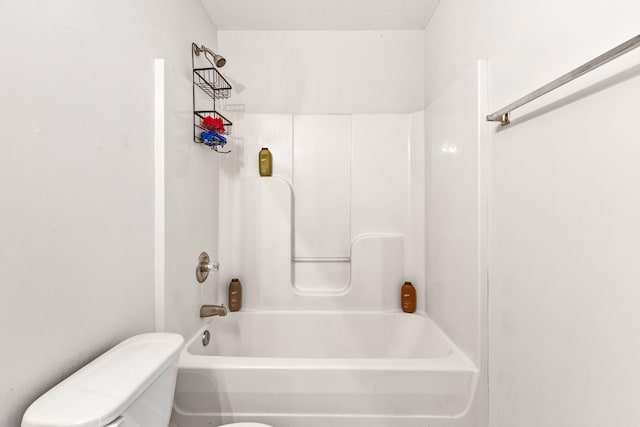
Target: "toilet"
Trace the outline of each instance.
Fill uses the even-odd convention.
[[[129,338],[111,349],[51,389],[31,404],[23,416],[22,427],[164,427],[169,425],[178,366],[178,361],[183,342],[182,335],[167,333],[148,333]],[[229,424],[219,427],[271,427],[264,424],[244,422]]]

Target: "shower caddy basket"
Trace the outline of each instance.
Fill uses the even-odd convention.
[[[202,132],[209,130],[202,126],[203,120],[207,117],[211,117],[217,119],[221,119],[225,129],[223,135],[227,138],[231,133],[233,123],[216,110],[216,101],[229,98],[231,93],[232,88],[228,81],[222,76],[215,66],[213,61],[208,57],[206,52],[202,55],[207,61],[209,66],[202,68],[195,68],[195,56],[200,56],[198,46],[192,42],[193,95],[193,139],[195,143],[207,144],[200,136]],[[210,99],[209,104],[203,109],[197,108],[196,95],[196,87]],[[219,151],[220,145],[215,144],[209,145],[212,150],[221,153],[228,153],[231,151]]]

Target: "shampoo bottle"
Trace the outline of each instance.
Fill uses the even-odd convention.
[[[272,155],[268,148],[263,147],[259,153],[259,170],[260,176],[272,176]]]
[[[242,288],[241,283],[238,278],[232,278],[232,279],[229,285],[229,310],[232,312],[236,312],[241,309],[242,301]]]
[[[405,282],[401,288],[401,302],[402,310],[407,313],[414,313],[416,310],[416,291],[411,282]]]

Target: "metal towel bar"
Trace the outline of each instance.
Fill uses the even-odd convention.
[[[504,126],[510,124],[510,112],[567,83],[597,68],[622,55],[640,46],[640,34],[634,37],[586,63],[532,92],[524,96],[512,103],[486,117],[486,121],[499,121]]]

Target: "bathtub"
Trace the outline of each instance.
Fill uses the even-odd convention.
[[[424,419],[455,418],[465,413],[473,397],[478,375],[477,368],[428,317],[423,315],[385,312],[341,312],[243,311],[212,319],[185,346],[180,359],[173,414],[173,425],[180,427],[214,426],[231,421],[259,421],[279,427],[323,425],[337,426],[408,425],[424,425]],[[210,331],[210,342],[205,348],[201,340],[205,330]],[[385,420],[382,424],[371,420]]]

